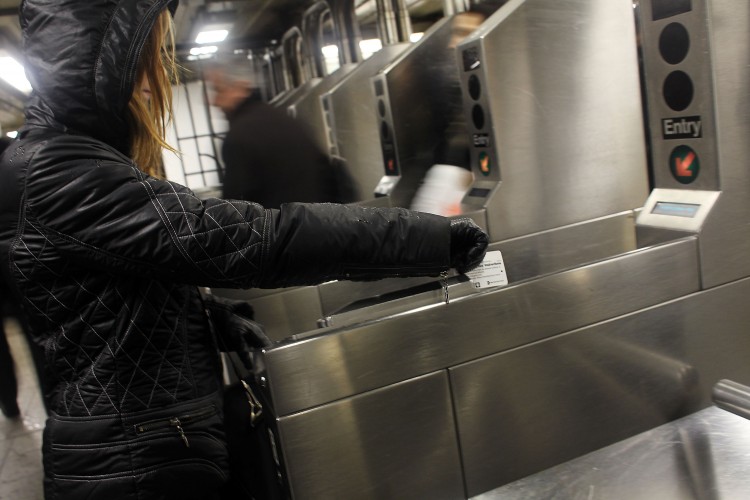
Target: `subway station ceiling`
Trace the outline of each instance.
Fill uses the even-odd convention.
[[[228,1],[206,0],[181,0],[175,19],[178,52],[186,53],[193,47],[196,34],[203,26],[221,24],[228,25],[229,38],[224,42],[238,48],[256,49],[272,45],[279,40],[288,29],[299,24],[305,11],[313,4],[315,0],[238,0]],[[0,0],[0,56],[10,56],[21,62],[21,37],[18,15],[21,0]],[[0,78],[0,124],[4,133],[22,126],[25,94]],[[430,18],[441,12],[444,0],[406,0],[412,19]],[[374,26],[376,0],[352,0],[356,8],[360,23],[370,23]]]

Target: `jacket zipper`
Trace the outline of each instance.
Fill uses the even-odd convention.
[[[184,431],[183,426],[208,418],[216,414],[216,410],[215,406],[211,405],[193,413],[177,417],[172,417],[161,419],[157,419],[134,425],[137,434],[141,434],[162,429],[174,428],[182,440],[186,447],[191,447]]]

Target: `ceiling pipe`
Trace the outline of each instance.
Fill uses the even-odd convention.
[[[284,33],[281,43],[285,86],[287,90],[295,88],[305,82],[304,78],[302,48],[302,35],[301,30],[297,27],[292,27]]]
[[[406,0],[394,0],[396,6],[395,10],[398,38],[399,42],[408,42],[412,33],[411,21],[407,7]]]
[[[313,78],[322,78],[326,73],[322,50],[324,44],[323,37],[323,21],[326,15],[330,15],[330,9],[329,5],[326,1],[320,0],[307,9],[304,13],[301,21],[304,44],[303,49],[305,53],[307,63],[306,67],[308,79]]]
[[[411,22],[407,6],[406,0],[376,0],[377,20],[378,31],[383,45],[390,45],[403,42],[408,42],[412,33]]]
[[[444,0],[443,5],[444,16],[447,17],[458,13],[465,12],[469,10],[468,0]]]
[[[390,45],[398,43],[399,39],[397,22],[393,4],[393,0],[376,0],[377,22],[379,36],[383,45]]]
[[[278,46],[272,49],[268,49],[265,57],[269,65],[269,70],[272,76],[272,91],[274,97],[288,89],[287,83],[285,79],[285,72],[283,58],[283,52],[280,46]]]
[[[334,29],[339,50],[339,59],[341,65],[360,62],[362,58],[361,50],[359,46],[361,39],[361,33],[359,24],[355,9],[355,0],[332,0],[331,6]]]

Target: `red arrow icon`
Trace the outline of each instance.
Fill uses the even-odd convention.
[[[680,145],[672,150],[669,160],[670,170],[674,178],[681,184],[690,184],[698,177],[700,170],[700,162],[698,154],[686,145]]]
[[[696,156],[694,152],[690,151],[684,158],[675,158],[676,175],[682,177],[692,177],[693,173],[691,167]]]

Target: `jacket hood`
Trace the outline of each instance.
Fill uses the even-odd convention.
[[[136,70],[141,50],[159,14],[167,7],[174,13],[179,0],[23,0],[20,10],[20,21],[23,33],[26,72],[33,89],[25,110],[27,126],[51,127],[69,132],[90,135],[111,145],[125,154],[129,153],[129,137],[126,116],[127,106],[134,87]]]

